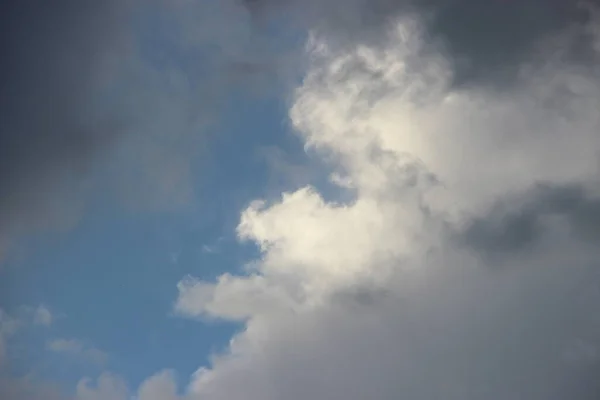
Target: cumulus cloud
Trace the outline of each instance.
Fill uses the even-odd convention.
[[[600,98],[597,63],[576,63],[566,54],[582,41],[569,42],[571,31],[535,43],[542,49],[536,61],[520,60],[517,84],[500,92],[485,85],[455,85],[458,69],[443,47],[434,53],[429,45],[429,21],[409,16],[395,20],[384,41],[374,46],[363,42],[349,48],[316,31],[308,47],[311,64],[304,82],[296,91],[290,117],[299,135],[332,165],[332,181],[355,195],[351,202],[326,201],[315,188],[301,188],[270,204],[256,202],[243,212],[237,232],[242,240],[253,240],[262,251],[261,259],[249,266],[246,276],[223,275],[213,283],[188,278],[180,283],[176,310],[185,315],[244,321],[244,330],[232,339],[228,351],[215,357],[209,367],[199,369],[189,385],[189,397],[207,399],[360,399],[365,398],[448,399],[563,398],[594,399],[599,395],[600,289],[596,226],[598,190],[599,120],[597,114]],[[587,43],[590,56],[597,57],[591,41]],[[492,268],[500,261],[506,268]]]
[[[29,377],[21,378],[12,378],[0,377],[0,397],[4,399],[15,400],[67,400],[67,398],[57,386],[50,383],[41,383]]]
[[[75,400],[124,400],[128,399],[128,392],[126,383],[120,377],[108,373],[104,373],[94,382],[87,378],[81,380],[76,387]]]
[[[132,399],[139,400],[179,400],[180,398],[177,394],[177,388],[175,382],[175,377],[173,371],[165,370],[147,379],[140,385],[139,389],[135,395],[131,394],[125,381],[117,375],[106,373],[102,374],[95,382],[88,378],[82,379],[78,384],[74,395],[73,400],[128,400]]]
[[[239,239],[255,242],[262,254],[240,275],[223,274],[213,283],[189,277],[181,281],[175,308],[183,316],[218,318],[242,322],[243,330],[232,338],[229,348],[195,373],[181,398],[210,400],[357,399],[596,399],[600,393],[600,314],[600,276],[597,217],[600,186],[598,180],[600,87],[596,21],[576,13],[575,2],[547,1],[396,1],[304,2],[247,0],[242,3],[260,20],[292,6],[300,22],[313,29],[307,48],[308,70],[302,84],[293,92],[290,122],[304,142],[330,165],[332,183],[353,197],[351,201],[328,200],[313,186],[286,193],[276,202],[256,201],[243,211],[238,229]],[[132,396],[123,379],[105,373],[96,382],[81,380],[74,395],[81,400],[122,400]],[[138,400],[178,399],[174,375],[164,372],[148,379],[137,391]]]
[[[11,236],[35,227],[72,226],[83,206],[82,192],[89,190],[89,175],[99,158],[104,160],[127,204],[144,208],[188,204],[193,196],[191,178],[192,160],[202,146],[197,135],[214,113],[214,99],[236,83],[254,82],[266,87],[274,75],[292,82],[305,62],[298,52],[282,50],[282,45],[294,48],[295,38],[273,39],[271,22],[285,13],[290,26],[315,30],[346,51],[358,43],[378,47],[400,15],[416,15],[428,40],[423,52],[442,52],[453,71],[449,85],[483,83],[511,87],[523,73],[523,62],[545,60],[540,41],[555,40],[563,58],[578,66],[596,57],[592,51],[595,32],[589,22],[592,15],[585,6],[594,5],[596,1],[545,0],[511,1],[491,0],[381,0],[321,1],[225,0],[216,5],[205,1],[179,2],[130,0],[102,2],[62,0],[51,5],[36,0],[29,3],[12,1],[2,2],[2,24],[7,31],[0,48],[5,64],[1,74],[3,127],[0,133],[1,160],[0,251],[8,252]],[[150,30],[164,42],[164,52],[151,52],[145,42]],[[136,18],[143,14],[160,17],[154,22]],[[106,158],[106,150],[118,143],[118,150]],[[576,47],[564,42],[577,42]]]

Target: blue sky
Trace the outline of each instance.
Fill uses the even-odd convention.
[[[95,376],[107,368],[123,376],[134,388],[156,371],[168,366],[184,377],[189,376],[213,354],[225,351],[229,340],[243,325],[216,319],[190,320],[177,317],[173,311],[178,282],[189,274],[211,281],[224,272],[238,272],[259,254],[254,244],[238,242],[235,231],[240,212],[251,200],[278,196],[279,192],[308,182],[309,176],[302,142],[291,132],[287,118],[287,95],[278,79],[259,86],[244,77],[232,83],[218,83],[216,90],[210,81],[231,79],[221,68],[227,68],[228,56],[246,58],[238,51],[234,36],[232,48],[221,42],[187,43],[196,40],[184,31],[195,26],[179,22],[187,15],[158,4],[139,8],[131,17],[134,29],[133,42],[137,53],[116,61],[124,66],[121,76],[100,90],[108,108],[130,107],[138,121],[134,126],[134,146],[158,146],[169,134],[157,130],[174,130],[174,151],[166,157],[188,157],[191,174],[186,177],[193,193],[183,206],[174,201],[150,210],[127,207],[111,191],[113,182],[130,169],[145,168],[147,164],[139,164],[125,141],[126,158],[109,159],[90,177],[82,211],[77,212],[76,222],[66,229],[34,231],[20,238],[2,271],[2,309],[9,315],[23,315],[26,321],[39,306],[51,312],[52,320],[46,327],[28,323],[10,343],[11,368],[16,376],[32,373],[40,380],[59,382],[68,393],[84,375]],[[201,14],[207,10],[218,18],[222,12],[199,2],[186,9],[204,21],[212,17]],[[78,352],[52,352],[48,344],[56,340],[67,340],[79,347]],[[191,108],[190,112],[171,115],[162,100],[163,96],[181,108]],[[196,115],[209,120],[199,127],[182,120]],[[76,191],[61,199],[77,207],[81,200]],[[104,355],[102,362],[86,357],[85,351],[95,349]],[[147,141],[136,130],[156,130],[156,136]],[[172,73],[183,79],[185,87],[172,86]],[[184,146],[198,146],[188,153]],[[177,198],[182,194],[174,192],[171,197]]]
[[[585,12],[559,0],[501,1],[494,0],[416,3],[382,0],[239,1],[235,0],[105,0],[62,0],[55,5],[12,2],[0,5],[0,23],[12,33],[0,42],[0,54],[7,64],[0,76],[0,188],[0,397],[12,400],[270,400],[340,399],[555,400],[596,400],[600,392],[600,291],[599,244],[600,186],[598,179],[600,84],[599,12]]]
[[[21,256],[14,259],[3,273],[8,296],[4,305],[7,312],[12,313],[22,306],[44,304],[57,318],[49,329],[36,329],[23,337],[21,347],[27,349],[23,363],[16,363],[20,370],[35,369],[43,378],[58,379],[70,387],[81,378],[81,371],[97,372],[105,366],[59,354],[49,354],[44,348],[46,341],[56,338],[76,339],[105,352],[111,369],[126,376],[135,387],[155,371],[166,366],[173,368],[183,376],[191,375],[198,367],[199,360],[206,362],[211,353],[223,351],[233,333],[241,328],[239,324],[220,321],[190,321],[174,317],[172,307],[177,295],[176,283],[189,273],[210,281],[226,271],[237,272],[258,254],[253,244],[238,243],[235,233],[239,212],[252,200],[266,196],[274,190],[283,188],[270,164],[265,152],[279,151],[289,155],[289,162],[303,163],[303,147],[287,128],[284,104],[273,97],[260,98],[236,96],[228,101],[215,130],[215,138],[210,144],[209,154],[194,161],[194,207],[168,210],[154,213],[129,212],[112,203],[95,200],[74,229],[51,234],[43,233],[20,241]],[[247,126],[252,126],[253,133],[248,135]],[[286,183],[284,175],[279,180]]]

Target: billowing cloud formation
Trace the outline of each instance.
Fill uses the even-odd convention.
[[[457,87],[454,83],[456,68],[444,51],[431,52],[425,23],[410,17],[398,19],[383,43],[340,48],[318,33],[308,46],[312,64],[290,112],[293,124],[306,143],[330,160],[333,170],[332,181],[356,196],[351,203],[328,202],[312,187],[285,194],[276,204],[253,203],[242,215],[238,231],[240,238],[255,241],[263,255],[245,276],[222,275],[214,284],[188,278],[180,283],[176,308],[181,314],[244,321],[245,330],[233,338],[227,353],[215,357],[211,366],[198,370],[189,387],[189,397],[205,399],[429,399],[434,398],[457,399],[596,399],[600,393],[600,313],[600,269],[597,246],[598,179],[600,82],[597,63],[583,64],[560,56],[581,42],[567,43],[571,32],[563,32],[561,41],[538,42],[545,63],[522,61],[518,84],[500,93],[481,86]],[[591,42],[589,54],[598,57]]]
[[[302,85],[295,91],[289,117],[301,138],[332,165],[332,182],[355,197],[345,204],[327,200],[313,187],[300,188],[272,204],[256,202],[243,212],[238,230],[241,239],[256,242],[263,254],[242,276],[225,274],[213,283],[187,278],[180,283],[176,309],[181,315],[242,321],[244,329],[233,338],[227,351],[214,357],[210,365],[197,371],[184,394],[178,396],[172,375],[164,371],[141,384],[137,398],[224,400],[377,399],[597,399],[600,392],[600,273],[597,229],[598,179],[600,84],[597,58],[596,23],[569,26],[561,10],[554,23],[522,24],[510,42],[496,43],[498,22],[513,22],[523,4],[542,11],[542,2],[504,2],[506,9],[488,2],[492,14],[470,1],[459,1],[446,11],[432,0],[434,14],[400,13],[408,3],[385,1],[368,3],[357,0],[342,10],[341,2],[309,2],[306,8],[310,25],[316,28],[307,48],[311,64]],[[77,388],[75,399],[120,400],[131,396],[122,379],[105,374],[94,384],[84,379]],[[342,26],[368,14],[367,23],[358,20],[355,26],[376,27],[387,21],[376,42],[340,34]],[[519,73],[512,76],[512,84],[501,91],[487,84],[494,80],[500,60]],[[480,42],[465,42],[460,29],[475,21],[483,27],[476,33]],[[250,1],[250,7],[270,7],[270,2]],[[443,15],[461,25],[445,28]],[[525,53],[533,46],[540,50],[532,60]],[[466,76],[474,77],[467,86],[455,84]],[[554,0],[547,7],[572,7]],[[464,58],[473,71],[457,62]]]
[[[271,16],[280,12],[290,12],[300,24],[318,29],[328,35],[328,40],[351,46],[358,42],[375,46],[393,26],[398,16],[411,14],[419,17],[428,36],[428,45],[442,45],[455,70],[453,84],[464,83],[507,84],[506,79],[518,75],[520,63],[525,60],[536,59],[538,41],[552,38],[590,20],[589,7],[598,4],[597,0],[581,1],[559,0],[527,0],[523,1],[503,0],[353,0],[347,1],[329,0],[325,1],[317,0],[302,1],[290,0],[242,0],[252,13],[260,17]],[[589,60],[589,41],[593,36],[589,32],[577,31],[578,40],[586,45],[570,48],[569,58],[580,61]]]
[[[417,15],[428,38],[425,52],[442,50],[453,70],[451,85],[483,83],[497,87],[512,84],[522,71],[523,61],[540,61],[540,39],[572,40],[584,45],[557,44],[565,50],[560,56],[579,64],[591,60],[593,33],[591,29],[576,29],[591,18],[584,6],[596,1],[538,0],[518,1],[486,0],[384,0],[366,1],[224,0],[217,7],[207,2],[125,1],[96,2],[63,0],[50,5],[36,0],[27,2],[6,1],[0,6],[5,33],[0,50],[4,65],[0,75],[3,126],[0,135],[0,223],[0,252],[5,253],[10,236],[33,227],[70,226],[77,217],[81,205],[77,194],[83,190],[94,160],[102,159],[116,179],[116,186],[128,205],[144,208],[189,203],[192,196],[191,161],[203,144],[197,138],[213,111],[214,101],[234,82],[265,84],[265,76],[294,77],[300,60],[293,50],[281,50],[281,44],[293,47],[294,39],[269,39],[269,25],[260,25],[261,20],[286,13],[288,21],[302,29],[315,29],[346,50],[358,43],[377,46],[392,27],[396,17],[408,14]],[[145,28],[166,42],[167,54],[149,54],[143,39]],[[145,26],[132,16],[142,14],[163,16],[154,26]],[[117,137],[122,145],[107,158],[105,149],[114,146]],[[161,32],[172,23],[177,27],[174,32]]]

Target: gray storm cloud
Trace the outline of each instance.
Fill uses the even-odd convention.
[[[204,146],[203,139],[208,121],[218,118],[217,102],[234,83],[244,84],[253,80],[254,71],[239,71],[238,65],[254,65],[250,56],[253,40],[244,9],[228,1],[222,2],[222,7],[213,7],[205,2],[181,3],[157,0],[106,1],[76,0],[43,1],[39,0],[7,0],[0,3],[0,23],[2,30],[0,47],[0,253],[6,250],[12,237],[38,228],[69,227],[78,218],[85,200],[85,192],[90,189],[91,176],[109,176],[109,186],[125,204],[141,208],[154,208],[191,201],[191,161]]]
[[[519,72],[522,63],[535,60],[539,42],[571,30],[577,45],[571,48],[568,56],[574,62],[589,62],[590,52],[589,42],[594,39],[589,31],[581,28],[590,22],[592,17],[588,7],[598,5],[598,1],[544,0],[330,0],[323,1],[313,0],[304,1],[285,0],[242,0],[252,13],[259,16],[290,12],[296,22],[327,32],[330,41],[352,46],[358,43],[377,45],[398,16],[413,14],[424,21],[430,45],[443,48],[454,64],[455,74],[455,84],[491,84],[497,86],[509,84]]]
[[[283,195],[279,201],[253,203],[242,214],[238,230],[239,239],[255,241],[262,254],[247,274],[224,274],[213,283],[187,278],[180,282],[176,309],[181,315],[243,321],[244,329],[231,340],[230,347],[192,377],[187,398],[196,399],[399,399],[597,399],[600,389],[598,381],[600,337],[597,216],[598,210],[598,106],[600,99],[594,21],[578,23],[567,3],[519,2],[487,3],[489,9],[471,2],[454,2],[456,9],[441,9],[442,2],[429,2],[433,8],[413,7],[412,13],[399,12],[406,3],[350,3],[345,19],[332,19],[339,2],[311,3],[302,11],[316,30],[307,47],[311,66],[302,84],[295,91],[289,119],[307,147],[323,154],[333,168],[332,183],[352,192],[353,200],[340,203],[326,201],[317,189],[306,187]],[[264,18],[280,11],[274,3],[251,2],[256,14]],[[522,30],[503,44],[497,30],[509,22]],[[538,25],[525,23],[526,10],[546,19]],[[375,13],[374,18],[357,19],[363,6]],[[478,39],[464,38],[465,23]],[[342,34],[353,26],[360,40]],[[288,1],[281,10],[300,4]],[[383,14],[375,5],[390,6]]]
[[[464,242],[485,257],[500,258],[535,250],[536,244],[543,239],[544,233],[548,228],[548,223],[553,217],[561,219],[564,224],[568,226],[571,235],[582,241],[595,245],[600,241],[600,198],[588,191],[580,185],[574,184],[562,186],[551,186],[539,184],[534,186],[525,193],[500,201],[487,215],[474,218],[462,234]]]
[[[0,236],[29,224],[44,225],[49,213],[43,211],[49,205],[55,186],[83,174],[98,150],[108,145],[120,131],[119,121],[111,118],[94,121],[94,115],[90,115],[92,94],[99,84],[103,65],[110,54],[115,52],[126,31],[127,2],[115,1],[102,2],[62,0],[51,2],[30,0],[26,1],[9,1],[0,2],[0,24],[3,28],[0,43],[1,66],[0,71],[0,184]]]

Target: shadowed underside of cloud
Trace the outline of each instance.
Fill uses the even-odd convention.
[[[600,198],[589,193],[581,186],[575,184],[567,186],[558,186],[536,185],[523,196],[519,196],[515,199],[507,199],[492,209],[487,216],[474,218],[463,233],[463,239],[466,244],[486,256],[498,257],[529,251],[542,239],[544,234],[552,223],[560,223],[566,226],[570,234],[584,241],[588,241],[592,246],[597,244],[600,239]]]

